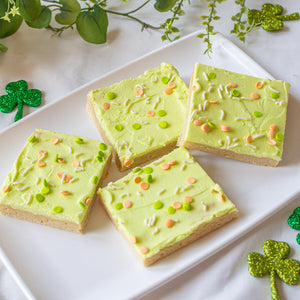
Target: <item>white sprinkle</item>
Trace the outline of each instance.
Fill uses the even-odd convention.
[[[15,185],[19,185],[23,183],[19,182],[13,182],[12,184]]]
[[[278,91],[273,88],[268,84],[269,89],[276,93],[279,93],[279,91]]]
[[[64,173],[61,180],[61,184],[63,184],[65,180],[66,174]]]
[[[246,97],[241,97],[242,100],[247,100],[252,101],[253,99]]]
[[[231,141],[230,142],[230,138],[231,137],[227,136],[226,137],[228,143],[228,147],[230,145]]]
[[[120,195],[120,198],[122,198],[126,196],[130,196],[130,194],[128,193],[124,193]]]
[[[32,166],[31,166],[26,169],[25,170],[21,175],[24,177],[28,172],[28,171],[32,169]]]
[[[266,81],[265,80],[260,83],[262,83],[262,87]]]
[[[171,219],[175,222],[178,222],[178,219]]]
[[[131,147],[129,147],[128,149],[127,147],[127,151],[130,155],[134,154],[130,151]]]
[[[136,192],[138,196],[142,196],[142,194],[138,191]]]
[[[166,191],[166,189],[163,189],[159,191],[158,194],[159,195],[160,195]]]
[[[196,108],[194,111],[193,109],[193,111],[190,118],[192,119],[190,120],[192,120],[194,116],[198,111]]]
[[[243,120],[248,121],[248,119],[243,117],[238,117],[234,119],[236,120],[234,121]]]
[[[229,95],[228,87],[230,87],[230,84],[229,84],[225,86],[225,92]]]
[[[182,188],[182,191],[184,191],[194,186],[192,185],[187,185],[186,187]]]
[[[35,184],[37,185],[40,181],[40,177],[37,177]]]
[[[143,125],[146,125],[150,123],[148,122],[141,121],[139,122]]]
[[[238,97],[232,97],[232,99],[239,101],[242,99]]]
[[[120,103],[118,102],[111,101],[111,104],[118,105],[120,105]]]
[[[193,103],[192,102],[191,109],[193,109],[197,106],[195,105],[197,104]]]
[[[43,153],[43,154],[38,160],[38,162],[43,160],[45,158],[46,154],[47,153]]]
[[[127,184],[129,181],[130,180],[126,179],[122,181],[123,183]]]
[[[120,190],[123,188],[121,186],[113,185],[113,184],[111,181],[109,184],[108,182],[107,188],[111,190]]]
[[[27,157],[24,158],[32,163],[35,163],[37,161],[32,159],[31,159]]]
[[[74,158],[76,158],[84,153],[81,152],[80,153],[76,153],[74,156]]]
[[[249,144],[246,143],[245,146],[248,146],[253,148],[256,149],[256,146]]]
[[[88,161],[91,160],[91,158],[87,158],[83,160],[80,162],[80,164],[83,168],[85,163],[86,162]]]
[[[78,217],[83,214],[82,210],[81,212],[79,212],[75,215]]]
[[[138,88],[143,89],[142,85],[138,84],[137,83],[136,88]]]
[[[198,107],[199,111],[202,111],[202,104],[199,104]]]
[[[264,97],[265,99],[272,100],[270,101],[276,102],[276,100],[270,97]]]
[[[218,92],[220,100],[221,99],[223,99],[222,94],[220,89],[218,87]]]
[[[130,100],[131,99],[126,99],[126,102],[125,100],[124,104],[126,107],[127,105]]]
[[[203,75],[206,80],[209,81],[209,78],[208,78],[206,73],[204,72],[203,71]]]
[[[156,220],[156,214],[155,216],[154,214],[152,218],[150,218],[149,223],[150,227],[154,225]]]
[[[229,96],[231,99],[232,95],[232,91],[230,91]]]
[[[136,112],[131,109],[131,111],[130,112],[134,114],[138,113]]]
[[[206,91],[203,91],[202,95],[202,99],[205,100],[206,98]]]
[[[53,187],[56,186],[52,183],[48,182],[49,185]]]
[[[156,83],[158,79],[156,75],[155,77],[154,74],[151,78],[151,82],[155,83],[155,81]]]
[[[219,140],[218,143],[220,146],[223,146],[224,143],[223,140]]]
[[[29,186],[25,186],[22,188],[16,189],[19,191],[23,191],[27,189],[28,187],[29,189]]]
[[[150,97],[149,97],[145,99],[145,104],[149,104],[151,102],[149,101]]]
[[[160,160],[159,160],[153,163],[155,165],[157,165],[161,163],[162,161],[163,163],[163,159],[162,159]]]
[[[211,86],[215,85],[215,83],[209,83],[210,87]]]
[[[235,142],[239,139],[237,138],[235,138],[231,141]]]
[[[68,147],[69,151],[69,153],[72,153],[73,150],[72,149],[69,145]]]
[[[145,225],[148,226],[148,219],[147,217],[144,221]]]
[[[200,79],[201,78],[197,78],[193,80],[196,81],[198,82]]]
[[[199,119],[207,119],[208,121],[208,117],[202,116],[203,117],[199,117]]]
[[[174,74],[169,81],[170,82],[172,82],[174,79]]]
[[[73,178],[68,182],[71,183],[77,180],[79,178],[75,177]]]
[[[220,91],[223,91],[223,85],[221,83],[219,86]]]
[[[208,88],[208,92],[212,92],[210,91],[214,88],[211,86]]]
[[[76,172],[80,171],[84,171],[84,168],[82,167],[78,167],[74,168],[75,173]]]
[[[153,106],[153,108],[154,110],[160,101],[160,97],[158,97]]]
[[[31,203],[32,199],[32,194],[30,194],[26,203],[28,205]]]
[[[158,233],[159,229],[157,226],[154,231],[153,230],[152,235],[154,235]]]
[[[288,102],[281,100],[283,101],[277,101],[275,104],[282,106],[283,103],[287,103]]]
[[[208,100],[204,101],[203,107],[203,111],[205,111]]]
[[[202,200],[201,203],[203,206],[204,211],[207,211],[208,209],[208,207]]]
[[[187,153],[187,157],[188,159],[192,159],[192,157],[190,153],[188,151]]]
[[[180,187],[176,187],[174,194],[178,194],[178,193],[180,189]]]
[[[254,140],[258,138],[264,137],[266,135],[264,134],[258,134],[260,135],[256,135],[252,136],[253,141]]]
[[[223,120],[224,118],[224,116],[225,114],[223,109],[220,110],[221,112],[220,120]]]
[[[194,160],[183,160],[183,163],[194,163]]]
[[[227,147],[227,149],[230,149],[238,146],[238,143],[234,144],[230,146]]]
[[[183,166],[182,164],[181,171],[183,171],[186,167],[185,163]]]

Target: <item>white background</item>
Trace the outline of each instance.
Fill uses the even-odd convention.
[[[85,42],[73,31],[65,32],[61,38],[51,36],[52,32],[45,30],[34,30],[24,24],[16,34],[2,41],[9,49],[7,53],[0,55],[0,95],[5,94],[5,85],[10,82],[22,79],[29,81],[29,88],[37,88],[43,91],[43,105],[47,105],[84,84],[138,57],[162,46],[160,38],[161,32],[150,30],[140,31],[140,25],[130,20],[110,15],[109,20],[108,42],[104,45],[93,45]],[[300,248],[295,239],[298,232],[287,226],[287,220],[293,209],[300,205],[300,200],[296,199],[293,203],[233,244],[181,276],[148,295],[143,299],[242,299],[270,299],[270,285],[268,276],[258,279],[248,274],[246,257],[250,251],[262,252],[263,242],[270,239],[288,242],[291,247],[290,257],[300,260]],[[277,79],[288,81],[291,85],[290,93],[292,101],[300,98],[300,65],[299,54],[300,50],[299,31],[300,21],[286,22],[283,31],[273,33],[257,30],[248,35],[246,43],[242,44],[230,34],[232,23],[229,19],[236,8],[232,0],[228,0],[218,8],[218,14],[223,17],[216,25],[216,29],[225,35],[248,54]],[[187,13],[177,24],[182,30],[181,35],[185,35],[201,28],[200,15],[208,13],[203,1],[192,1],[192,6],[185,5]],[[0,262],[0,299],[26,299],[10,277],[4,267]],[[296,299],[300,293],[299,285],[289,286],[279,280],[277,282],[282,299]],[[154,24],[160,24],[163,15],[155,12],[149,4],[138,16]],[[300,1],[288,0],[282,4],[286,9],[286,13],[300,12]],[[12,124],[15,113],[5,114],[0,113],[0,131]],[[247,3],[250,8],[260,8],[264,1],[252,0]],[[120,0],[111,1],[115,9],[126,11]],[[39,109],[24,107],[24,115]],[[280,3],[283,1],[267,1],[273,3]],[[1,147],[5,146],[5,141],[1,141]],[[132,1],[128,2],[142,3],[142,1]],[[128,8],[137,6],[132,4]]]

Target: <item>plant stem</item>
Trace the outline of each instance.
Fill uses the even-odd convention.
[[[173,14],[173,15],[171,19],[170,25],[173,25],[174,22],[179,11],[180,11],[181,7],[183,4],[183,0],[181,0]],[[168,34],[166,35],[168,40],[170,41],[168,42],[172,42],[172,40],[169,36]]]
[[[275,270],[271,270],[270,274],[271,288],[271,292],[272,300],[280,300],[281,298],[279,293],[277,289],[276,282],[276,274]]]

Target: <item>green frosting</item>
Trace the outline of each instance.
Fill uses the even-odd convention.
[[[197,63],[192,74],[192,88],[186,130],[184,134],[184,141],[200,144],[216,148],[228,150],[241,154],[246,154],[262,158],[269,158],[277,161],[281,160],[283,148],[283,139],[269,138],[270,125],[274,124],[277,125],[277,135],[283,136],[285,129],[289,83],[282,81],[257,78],[228,71]],[[207,132],[202,131],[200,126],[194,124],[194,119],[201,119],[202,123],[208,123],[211,131]],[[221,131],[221,125],[228,125],[231,131]],[[251,143],[246,143],[246,139],[249,135],[253,138]],[[256,82],[261,82],[263,87],[259,88],[256,87]],[[258,99],[253,99],[253,92],[259,95]],[[212,72],[216,74],[214,78],[207,76]],[[273,139],[273,146],[268,142]],[[235,83],[236,85],[230,86],[229,83]],[[217,101],[217,103],[210,103],[210,101]]]
[[[6,178],[0,192],[0,204],[4,204],[13,208],[39,215],[50,217],[50,218],[80,224],[86,214],[88,204],[84,204],[88,197],[91,201],[97,186],[98,178],[101,178],[104,168],[111,154],[112,150],[110,146],[104,147],[97,141],[85,138],[81,138],[71,135],[63,134],[41,129],[37,129],[34,133],[35,141],[30,137],[15,162],[12,169]],[[103,154],[101,163],[97,158],[100,146]],[[54,136],[60,140],[57,144],[53,144],[51,141]],[[73,166],[73,161],[78,161],[82,164],[77,168]],[[44,162],[46,166],[40,167],[38,166],[38,160]],[[38,154],[41,150],[47,151],[44,157]],[[9,185],[9,190],[4,192],[3,187]],[[63,195],[60,191],[67,191],[71,194]],[[63,159],[64,163],[59,163],[59,158]],[[65,181],[71,178],[66,175],[70,175],[72,179],[68,182]],[[59,171],[62,176],[56,175]],[[65,179],[62,184],[63,174]],[[55,161],[55,159],[58,153],[58,157]]]
[[[146,178],[149,175],[142,170],[137,173],[132,172],[121,179],[113,183],[109,183],[107,187],[98,190],[98,192],[106,207],[112,217],[129,240],[131,236],[136,236],[137,242],[134,246],[139,254],[143,257],[150,257],[154,255],[164,248],[189,236],[198,226],[215,218],[237,210],[234,205],[224,194],[219,185],[215,184],[200,166],[193,158],[187,150],[183,148],[178,148],[169,154],[154,162],[149,165],[153,170],[151,174],[154,179],[147,190],[141,189],[141,184],[147,182]],[[162,170],[161,166],[166,163],[176,159],[176,164],[170,166],[169,170]],[[174,219],[174,224],[170,229],[165,226],[165,219]],[[122,207],[122,203],[129,200],[133,204],[129,209]],[[141,246],[146,246],[150,251],[145,254],[141,254],[139,250]],[[189,196],[193,198],[193,203],[184,202],[184,196]],[[178,209],[173,209],[173,202],[180,202],[182,207]],[[140,176],[142,180],[137,185],[133,180],[135,176]],[[186,180],[192,176],[196,181],[192,185]],[[219,195],[224,195],[225,201],[223,202]]]
[[[188,95],[188,89],[183,80],[179,77],[176,69],[171,65],[163,62],[160,67],[147,71],[139,77],[121,81],[108,87],[98,89],[90,92],[88,96],[94,107],[96,116],[104,130],[106,135],[110,142],[114,147],[121,160],[129,159],[133,160],[138,157],[163,147],[177,140],[182,129],[184,121],[186,102]],[[174,82],[177,86],[171,89],[171,94],[169,95],[164,92],[168,87],[169,82]],[[106,110],[102,108],[102,103],[107,103],[111,106]],[[148,111],[153,111],[155,116],[147,116]],[[116,96],[112,99],[106,95],[112,95]]]

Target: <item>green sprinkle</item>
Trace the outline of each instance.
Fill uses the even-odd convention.
[[[185,211],[189,211],[193,208],[192,207],[191,203],[187,202],[186,201],[183,205],[183,208]]]
[[[46,179],[44,179],[43,182],[44,187],[50,188],[49,187],[49,185]]]
[[[155,210],[156,209],[161,209],[163,207],[163,203],[162,202],[158,200],[159,201],[154,202],[153,206]]]
[[[157,115],[161,117],[165,116],[167,114],[165,110],[159,110],[158,112],[157,110]]]
[[[43,202],[45,198],[42,194],[36,194],[35,196],[35,200],[39,202]]]
[[[217,75],[213,72],[210,72],[208,75],[209,80],[210,79],[214,79],[216,76]]]
[[[216,127],[214,123],[210,122],[208,122],[208,124],[210,128],[211,129],[215,129]]]
[[[33,135],[29,137],[28,142],[32,143],[36,141],[36,137]]]
[[[271,98],[275,99],[279,98],[279,94],[275,92],[271,92],[270,94]]]
[[[100,151],[98,151],[98,156],[103,157],[104,157],[104,152]]]
[[[79,201],[78,203],[82,208],[86,208],[86,206],[83,202]]]
[[[159,123],[159,127],[161,127],[163,129],[168,128],[168,123],[166,121],[162,121]]]
[[[169,206],[167,212],[168,210],[168,214],[173,214],[177,211],[176,210],[173,206]]]
[[[75,142],[78,144],[83,144],[84,142],[84,140],[83,139],[78,137],[78,138],[75,139]]]
[[[107,149],[107,145],[106,144],[101,142],[99,145],[99,149],[105,151]]]
[[[109,92],[106,94],[106,98],[109,100],[112,100],[116,98],[116,94],[113,92]]]
[[[276,133],[275,138],[277,141],[283,141],[284,139],[284,135],[280,133]]]
[[[146,167],[143,169],[146,174],[151,174],[153,171],[154,170],[150,167]]]
[[[119,210],[123,208],[123,205],[120,201],[118,204],[117,202],[114,206],[116,210]]]
[[[58,162],[58,156],[60,155],[56,154],[54,160],[54,162]]]
[[[116,129],[114,130],[121,131],[123,130],[123,126],[121,124],[117,124],[117,126],[116,124],[114,128]]]
[[[258,111],[254,111],[253,114],[255,117],[259,118],[263,116],[263,114],[262,113]]]
[[[146,179],[147,183],[151,184],[153,182],[153,178],[151,174],[147,175]]]
[[[140,167],[138,167],[134,169],[133,172],[134,174],[137,173],[142,170]]]
[[[235,97],[239,97],[240,96],[240,92],[238,90],[234,89],[232,92],[232,95]]]
[[[98,161],[99,162],[103,162],[103,157],[98,155],[96,158]]]
[[[43,187],[41,190],[41,194],[45,195],[49,193],[50,192],[50,188],[48,187]]]
[[[95,176],[91,179],[91,181],[93,184],[97,184],[98,182],[98,178],[99,177]]]
[[[165,76],[164,75],[161,79],[161,82],[165,84],[167,84],[169,82],[169,78]]]
[[[60,206],[57,206],[53,207],[53,212],[58,213],[62,213],[63,212],[63,208]]]
[[[136,130],[140,129],[141,127],[142,126],[138,123],[134,123],[133,125],[132,123],[132,128]]]

